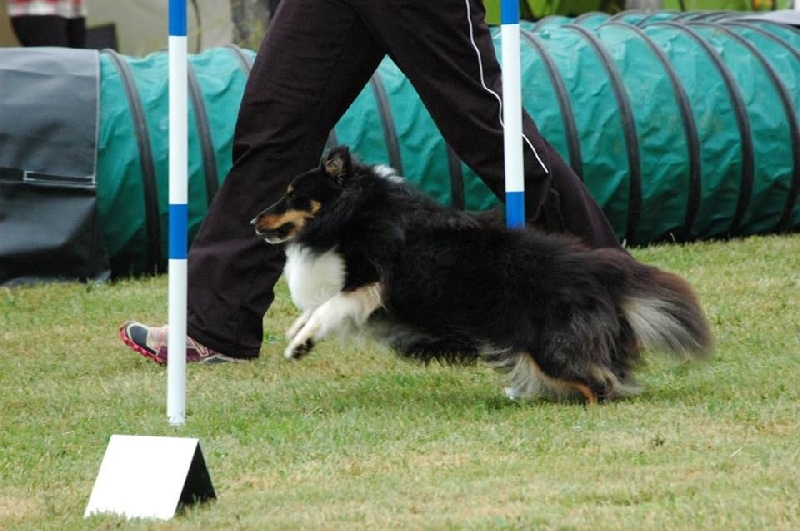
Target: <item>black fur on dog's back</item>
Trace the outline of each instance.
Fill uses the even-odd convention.
[[[383,277],[385,316],[405,331],[394,336],[391,345],[411,358],[462,363],[478,352],[497,367],[510,372],[519,361],[508,353],[528,352],[541,372],[559,381],[584,383],[602,397],[611,398],[635,387],[631,373],[640,362],[639,344],[660,351],[673,352],[688,357],[710,351],[712,341],[706,322],[687,283],[676,276],[639,263],[621,250],[593,250],[560,236],[547,235],[531,230],[517,231],[494,227],[433,228],[420,218],[420,223],[409,223],[403,259],[393,261]],[[611,373],[597,378],[593,373],[602,374],[605,368]]]
[[[438,204],[406,184],[353,161],[345,148],[332,151],[319,168],[297,178],[292,185],[293,193],[316,194],[320,206],[290,242],[321,254],[332,250],[343,258],[346,278],[342,292],[354,291],[371,282],[380,283],[382,307],[370,315],[366,328],[408,359],[461,364],[482,360],[510,376],[513,396],[523,396],[544,391],[566,394],[580,393],[590,401],[616,398],[637,390],[632,373],[640,363],[640,347],[675,353],[687,358],[701,356],[711,350],[713,343],[708,325],[689,285],[680,277],[640,263],[622,250],[590,248],[567,236],[546,234],[530,229],[513,230]],[[322,189],[336,188],[322,202]],[[259,216],[274,214],[275,204]]]

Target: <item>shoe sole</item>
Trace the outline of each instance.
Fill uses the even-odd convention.
[[[161,365],[166,365],[166,361],[162,360],[152,353],[143,348],[134,342],[127,333],[127,322],[120,327],[120,337],[124,344],[134,351],[142,356],[155,362]]]

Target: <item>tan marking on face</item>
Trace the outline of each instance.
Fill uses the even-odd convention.
[[[297,210],[292,210],[279,214],[263,215],[259,217],[256,224],[256,228],[260,231],[274,230],[286,224],[292,223],[296,228],[295,230],[299,230],[303,225],[307,219],[312,218],[314,213]]]

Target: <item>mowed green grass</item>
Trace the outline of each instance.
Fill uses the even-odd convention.
[[[130,317],[157,324],[166,321],[166,277],[94,285],[54,284],[0,291],[0,529],[106,529],[118,526],[163,529],[800,529],[800,235],[684,245],[670,245],[634,250],[637,258],[683,275],[695,286],[717,337],[717,350],[711,362],[691,367],[655,357],[641,375],[645,393],[623,402],[592,407],[543,401],[516,404],[503,397],[499,377],[486,368],[423,367],[403,361],[375,344],[322,342],[308,358],[295,364],[282,359],[283,332],[296,315],[283,282],[264,323],[267,333],[260,360],[246,364],[188,367],[187,425],[171,428],[166,419],[166,370],[130,352],[118,339],[118,325]],[[198,437],[219,499],[192,508],[168,522],[133,521],[111,516],[82,517],[111,434]]]

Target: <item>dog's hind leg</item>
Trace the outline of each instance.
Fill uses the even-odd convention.
[[[511,349],[503,349],[485,348],[481,353],[481,357],[486,364],[507,376],[507,386],[504,393],[512,400],[540,397],[548,397],[559,400],[563,400],[583,396],[590,405],[597,401],[597,395],[587,384],[577,381],[570,381],[552,377],[543,370],[530,352],[517,352]]]
[[[560,399],[571,398],[577,396],[583,396],[587,405],[592,405],[596,403],[598,399],[597,393],[586,383],[576,380],[553,377],[546,373],[529,353],[525,353],[525,358],[529,367],[533,377],[548,390],[550,394]]]
[[[530,351],[539,370],[557,388],[575,390],[586,399],[587,403],[592,404],[598,401],[618,399],[626,393],[615,368],[614,356],[618,348],[617,341],[620,331],[620,324],[616,314],[601,307],[590,310],[573,309],[569,312],[556,313],[560,318],[554,317],[547,322],[542,333],[542,342]]]
[[[579,368],[577,362],[568,367],[555,368],[551,365],[545,369],[540,364],[535,362],[539,377],[557,396],[580,395],[584,397],[588,406],[601,401],[615,400],[632,393],[626,392],[626,388],[612,370],[599,363],[589,363],[583,368]]]
[[[594,384],[577,379],[553,376],[546,373],[539,365],[534,362],[535,370],[539,379],[548,387],[552,394],[561,399],[576,397],[584,397],[586,405],[593,405],[597,403],[599,399],[604,399],[607,397],[598,393],[606,391],[607,387]]]
[[[305,322],[291,339],[284,352],[284,356],[288,359],[299,359],[310,351],[315,342],[329,335],[332,331],[344,328],[352,323],[362,325],[374,311],[382,306],[382,291],[379,283],[371,283],[352,291],[339,293],[314,310]]]

